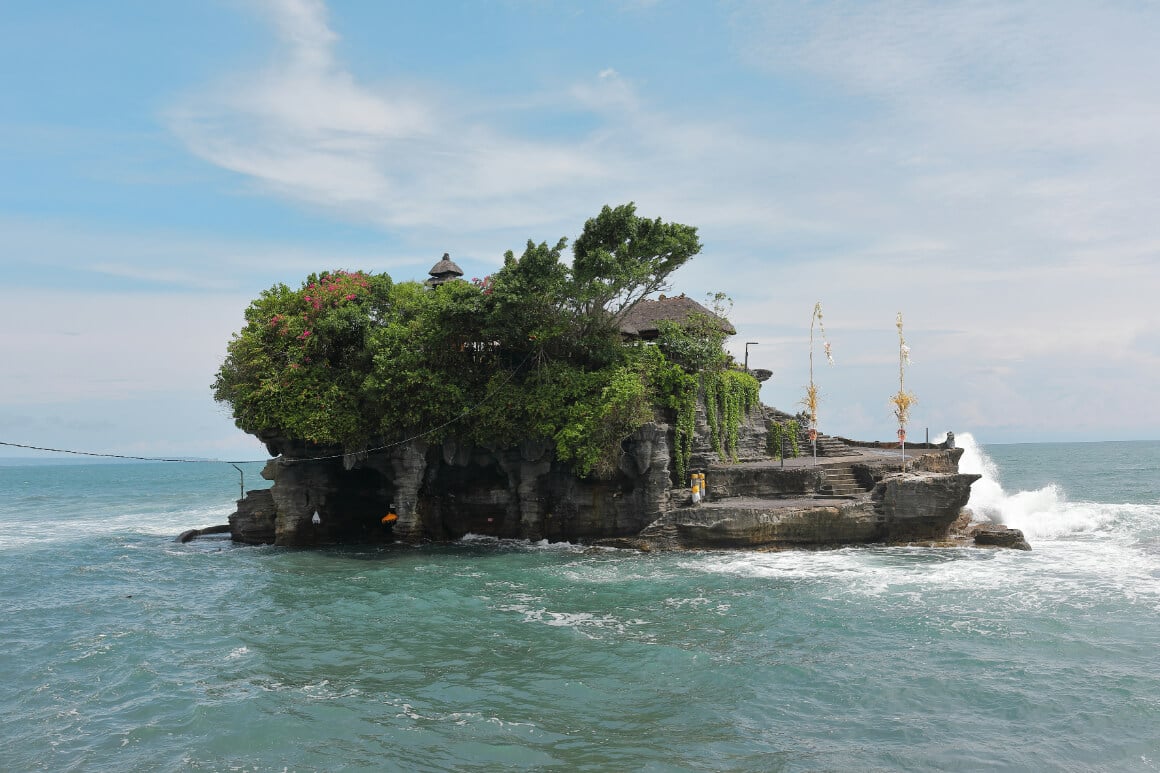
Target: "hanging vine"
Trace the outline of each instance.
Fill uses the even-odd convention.
[[[719,409],[720,390],[718,380],[718,372],[704,372],[699,376],[704,394],[704,400],[706,421],[709,429],[709,436],[712,449],[719,455],[724,457]]]
[[[782,459],[784,443],[783,426],[778,422],[772,422],[768,428],[767,441],[767,454],[776,459]]]
[[[737,451],[740,424],[751,408],[758,404],[760,385],[751,375],[735,370],[701,372],[700,377],[711,446],[722,460],[738,461]]]
[[[687,479],[695,430],[695,420],[697,389],[696,381],[688,376],[675,397],[676,409],[675,447],[676,455],[676,473],[679,484],[683,485]]]
[[[797,458],[800,454],[799,438],[800,426],[796,420],[791,419],[784,422],[772,422],[769,428],[768,441],[768,454],[776,459],[787,458]]]
[[[689,467],[696,430],[695,423],[699,383],[696,377],[688,373],[679,365],[668,361],[658,347],[648,347],[640,351],[643,361],[643,369],[651,386],[654,401],[672,411],[675,417],[673,447],[675,479],[678,485],[684,485],[688,479]]]
[[[790,419],[787,423],[786,429],[789,434],[790,449],[793,459],[800,456],[799,436],[801,431],[799,423],[795,420]]]

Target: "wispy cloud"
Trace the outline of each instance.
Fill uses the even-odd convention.
[[[304,0],[266,0],[261,7],[280,40],[280,55],[267,69],[239,74],[183,98],[165,114],[169,126],[193,153],[223,168],[237,172],[270,192],[353,219],[394,229],[432,229],[452,222],[460,232],[519,231],[521,239],[542,226],[548,239],[560,228],[571,230],[603,203],[634,199],[662,207],[671,218],[701,216],[699,222],[727,227],[740,223],[772,235],[779,227],[821,228],[817,219],[793,214],[761,184],[799,170],[804,156],[794,144],[744,130],[728,118],[694,117],[685,107],[673,113],[644,102],[632,81],[611,66],[580,78],[561,91],[530,95],[520,104],[490,101],[489,95],[453,98],[427,83],[423,93],[402,83],[370,87],[339,65],[333,51],[340,42],[329,26],[323,4]],[[595,127],[576,139],[546,139],[500,127],[519,124],[519,111],[591,117]],[[722,201],[704,194],[709,187],[725,195]]]
[[[897,204],[893,217],[922,221],[975,248],[975,260],[1010,261],[1049,263],[1091,244],[1118,252],[1137,239],[1154,242],[1156,234],[1140,227],[1160,199],[1152,182],[1160,168],[1160,150],[1150,135],[1160,116],[1160,81],[1150,76],[1160,63],[1151,31],[1160,23],[1160,8],[1136,4],[969,2],[941,4],[886,1],[863,3],[750,3],[739,12],[737,24],[749,62],[770,72],[818,78],[826,89],[841,89],[867,105],[859,126],[864,160],[852,169],[869,171],[880,195]]]
[[[472,117],[473,109],[455,109],[434,96],[409,94],[406,89],[369,88],[337,63],[333,51],[338,39],[328,25],[325,6],[313,0],[267,0],[260,5],[282,43],[279,58],[263,71],[244,73],[188,97],[168,112],[169,125],[194,153],[215,164],[247,176],[280,195],[332,209],[348,217],[393,227],[429,226],[451,220],[475,229],[512,214],[504,209],[515,200],[527,207],[547,190],[558,196],[565,188],[605,178],[609,172],[604,161],[584,148],[562,143],[509,137]],[[541,203],[539,219],[552,219],[549,206]]]

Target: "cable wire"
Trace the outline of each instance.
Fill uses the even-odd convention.
[[[150,457],[55,448],[11,442],[0,440],[0,446],[92,457],[170,463],[208,463],[231,464],[265,463],[270,460],[234,460]],[[501,388],[505,387],[536,353],[534,348],[523,361],[511,371],[504,380],[487,394],[480,401],[444,423],[404,439],[385,445],[363,450],[355,453],[367,455],[386,450],[414,441],[443,429],[465,418],[490,400]],[[348,455],[344,453],[321,456],[288,459],[284,461],[292,463],[338,459]]]

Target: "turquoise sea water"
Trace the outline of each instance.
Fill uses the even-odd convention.
[[[236,546],[217,537],[178,545],[173,536],[187,528],[225,522],[238,494],[238,474],[226,465],[64,465],[0,467],[0,770],[761,770],[1155,770],[1160,768],[1160,442],[993,446],[983,452],[964,436],[964,468],[984,471],[971,506],[1026,531],[1034,551],[860,547],[825,551],[638,554],[573,546],[469,540],[443,547],[299,551]]]

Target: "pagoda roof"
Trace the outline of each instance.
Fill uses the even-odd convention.
[[[432,285],[440,284],[463,276],[463,271],[455,262],[450,259],[449,253],[444,253],[442,259],[437,262],[429,271],[431,278],[427,280],[427,284]]]

